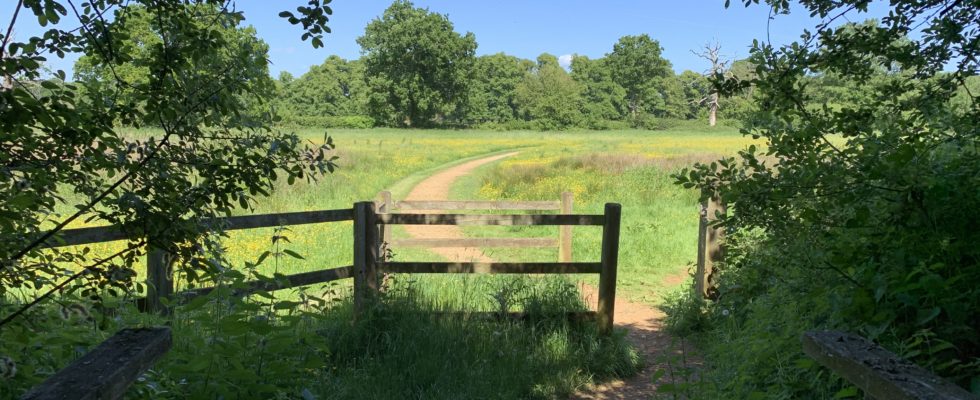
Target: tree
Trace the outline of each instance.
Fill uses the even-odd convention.
[[[113,33],[107,45],[119,56],[116,62],[108,63],[102,62],[100,54],[88,54],[81,56],[75,64],[75,79],[81,87],[88,101],[103,104],[115,103],[128,105],[144,111],[148,104],[143,95],[151,81],[151,63],[156,51],[163,46],[164,34],[156,25],[155,15],[142,5],[132,5],[119,10],[109,28]],[[247,119],[270,118],[270,114],[262,110],[261,104],[273,94],[274,86],[268,72],[268,45],[256,36],[255,28],[250,27],[238,27],[235,16],[218,13],[219,20],[212,34],[224,45],[209,54],[202,54],[193,65],[183,68],[185,84],[189,87],[199,87],[212,84],[232,87],[235,95],[228,98],[238,102],[229,108],[234,117]],[[186,11],[194,18],[204,18],[204,14],[217,12],[216,6],[186,6]],[[160,125],[155,116],[142,111],[147,118],[141,121],[123,121],[140,125]],[[223,71],[219,75],[213,71]]]
[[[331,116],[353,116],[366,114],[369,93],[365,80],[364,62],[357,60],[349,61],[332,54],[320,65],[312,66],[309,71],[298,78],[283,84],[277,103],[279,112],[286,121],[297,121],[308,117]]]
[[[702,74],[689,70],[685,70],[677,78],[681,85],[684,95],[686,106],[683,118],[694,119],[700,118],[700,112],[702,108],[702,101],[710,95],[712,89],[709,80]]]
[[[662,49],[658,41],[652,40],[647,34],[637,36],[623,36],[613,47],[613,51],[606,56],[613,80],[626,90],[626,100],[631,118],[636,118],[639,112],[651,112],[663,114],[663,109],[653,108],[656,104],[665,105],[664,95],[657,90],[663,88],[664,80],[674,75],[670,63],[662,57]]]
[[[751,88],[759,108],[748,119],[745,132],[764,141],[765,152],[753,145],[735,157],[699,165],[677,176],[679,183],[704,190],[705,195],[719,195],[733,206],[722,223],[731,234],[727,246],[731,259],[722,275],[718,308],[740,310],[726,326],[740,326],[736,331],[726,330],[726,344],[721,350],[738,363],[738,381],[725,382],[729,397],[745,397],[757,390],[779,397],[830,397],[842,387],[829,379],[813,379],[797,342],[802,330],[828,327],[855,331],[967,387],[980,375],[980,338],[976,334],[980,313],[980,232],[976,228],[976,211],[980,205],[980,130],[980,107],[968,84],[980,68],[980,32],[976,28],[980,12],[973,2],[891,1],[888,16],[882,20],[834,26],[835,21],[852,20],[868,9],[867,1],[802,1],[806,12],[823,20],[811,33],[805,33],[798,42],[779,47],[759,40],[751,49],[751,61],[756,65],[754,77],[714,79],[722,96]],[[844,108],[824,103],[833,94],[812,90],[815,76],[836,87],[847,87]],[[767,342],[767,357],[748,356],[745,350],[760,342]],[[777,15],[787,10],[787,1],[766,1]],[[773,358],[795,367],[774,369]]]
[[[571,78],[565,70],[559,65],[556,56],[546,53],[538,57],[537,65],[533,71],[527,74],[516,90],[516,98],[522,115],[525,119],[533,121],[541,129],[549,130],[554,129],[564,129],[578,125],[581,120],[581,86]]]
[[[585,56],[576,55],[572,58],[571,67],[571,75],[574,80],[580,83],[583,89],[582,97],[584,105],[583,113],[588,122],[595,123],[604,120],[617,120],[623,118],[627,113],[626,96],[626,90],[612,79],[612,72],[609,67],[608,60],[604,58],[595,60],[591,60]]]
[[[692,53],[706,60],[710,63],[710,67],[704,74],[711,77],[718,76],[725,74],[728,67],[729,61],[722,59],[720,44],[716,43],[709,43],[705,44],[700,52],[692,50]],[[707,105],[709,110],[708,120],[709,126],[714,127],[717,122],[717,115],[720,103],[718,89],[712,88],[706,96],[700,100],[700,103]]]
[[[364,35],[357,39],[362,48],[370,90],[369,107],[370,113],[379,121],[402,126],[429,126],[448,115],[456,112],[466,104],[467,86],[471,78],[472,66],[477,45],[473,33],[461,35],[455,32],[447,16],[431,12],[426,9],[414,7],[408,0],[397,0],[378,18],[369,23]]]
[[[249,81],[265,64],[256,64],[255,46],[241,46],[239,39],[251,40],[225,28],[238,26],[244,18],[221,0],[197,1],[159,0],[132,1],[112,0],[88,3],[80,9],[53,0],[16,3],[11,26],[20,18],[35,18],[40,26],[58,23],[70,13],[79,25],[77,29],[55,29],[20,42],[4,35],[0,44],[0,74],[15,81],[13,89],[0,91],[0,199],[0,297],[17,288],[30,288],[42,294],[33,300],[11,308],[3,304],[0,334],[11,332],[6,325],[59,289],[96,297],[106,288],[133,291],[133,265],[148,243],[172,252],[181,260],[207,260],[201,247],[176,244],[199,243],[208,228],[199,223],[203,218],[230,213],[235,208],[248,208],[256,196],[269,194],[279,176],[310,179],[333,168],[330,142],[306,147],[295,135],[270,130],[264,122],[239,118],[243,97],[259,94],[262,83]],[[121,226],[131,242],[123,251],[95,261],[83,250],[41,251],[41,246],[67,225],[84,218]],[[64,71],[55,71],[53,79],[42,79],[42,65],[47,54],[63,57],[70,52],[81,52],[92,71],[105,72],[83,83],[65,83]],[[330,10],[316,1],[294,13],[283,13],[292,23],[304,25],[305,38],[319,44]],[[117,130],[117,122],[140,124],[151,121],[163,131],[152,137],[128,136]],[[202,275],[208,274],[207,263],[179,262],[175,267]],[[145,32],[129,32],[130,22],[149,16]],[[24,83],[37,81],[44,91],[27,91]],[[149,42],[136,45],[131,36],[146,38]],[[95,96],[81,99],[78,88]],[[73,210],[64,215],[58,214],[61,206]]]
[[[510,121],[516,118],[518,114],[518,106],[516,100],[516,88],[535,65],[533,61],[499,53],[476,58],[468,97],[467,120],[477,123],[492,122],[500,123]]]

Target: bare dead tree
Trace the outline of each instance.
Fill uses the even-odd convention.
[[[710,62],[711,66],[704,74],[708,78],[723,74],[727,71],[730,60],[724,59],[720,52],[722,48],[718,42],[710,43],[705,44],[702,51],[697,51],[691,50],[692,53]],[[717,112],[719,108],[719,95],[717,89],[711,88],[707,96],[701,99],[698,103],[707,105],[709,109],[709,126],[715,126],[717,122]]]

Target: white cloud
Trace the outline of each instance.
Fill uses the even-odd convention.
[[[560,66],[566,69],[570,67],[573,58],[573,54],[566,54],[558,57],[558,62]]]

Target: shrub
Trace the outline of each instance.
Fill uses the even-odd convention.
[[[282,118],[280,126],[303,128],[309,127],[312,128],[331,128],[354,129],[368,129],[374,127],[375,123],[374,119],[368,116],[356,115],[332,116],[306,115],[290,115]]]

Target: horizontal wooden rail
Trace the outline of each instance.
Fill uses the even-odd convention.
[[[394,203],[393,210],[556,210],[561,210],[561,203],[557,201],[399,201]]]
[[[331,269],[321,270],[283,276],[281,281],[251,281],[246,283],[246,287],[236,289],[234,294],[239,296],[253,293],[260,290],[269,291],[273,291],[320,283],[324,283],[353,277],[353,266],[346,266]],[[215,289],[214,287],[208,287],[183,291],[176,294],[186,300],[201,296],[206,295]]]
[[[978,399],[965,390],[898,356],[860,336],[836,331],[808,331],[801,337],[804,352],[821,364],[830,369],[865,392],[871,398],[884,400],[961,399]]]
[[[122,398],[130,385],[170,349],[172,342],[171,329],[166,327],[126,329],[120,331],[21,397],[22,400],[56,400],[67,399],[90,400],[110,400]]]
[[[297,225],[320,223],[345,221],[349,221],[353,219],[353,209],[340,209],[338,210],[323,210],[299,212],[253,215],[219,218],[229,224],[224,228],[227,230],[234,230]]]
[[[393,247],[420,247],[429,248],[462,247],[486,247],[490,248],[499,247],[518,247],[522,248],[535,247],[554,247],[558,245],[558,240],[554,238],[471,238],[457,239],[435,238],[420,238],[418,239],[404,239],[394,240],[389,243]]]
[[[604,215],[478,215],[456,214],[380,214],[377,219],[379,223],[397,225],[499,225],[503,226],[524,225],[603,225],[605,221]]]
[[[326,210],[254,215],[224,217],[207,220],[203,223],[210,226],[221,226],[226,230],[235,230],[307,224],[343,221],[353,220],[353,209],[341,209],[339,210]],[[117,226],[107,226],[73,229],[61,231],[53,238],[48,240],[44,247],[51,248],[113,241],[126,239],[128,235]]]
[[[380,272],[397,273],[502,273],[525,274],[578,274],[587,273],[596,274],[601,272],[601,263],[593,262],[563,262],[497,263],[465,263],[443,262],[391,262],[378,265]]]

